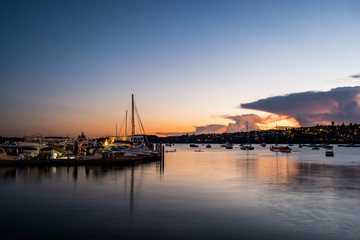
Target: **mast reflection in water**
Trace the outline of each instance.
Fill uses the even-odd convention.
[[[329,159],[321,152],[298,148],[292,154],[277,153],[255,146],[255,151],[245,152],[238,149],[228,150],[215,146],[202,152],[195,152],[186,145],[178,145],[169,148],[176,148],[177,152],[168,152],[164,161],[134,166],[62,167],[34,168],[0,168],[0,196],[2,207],[0,225],[2,239],[62,239],[66,238],[79,239],[219,239],[358,239],[360,232],[358,227],[360,223],[360,159],[360,149],[344,149],[336,148],[336,157]]]

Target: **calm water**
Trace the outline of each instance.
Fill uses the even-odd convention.
[[[177,239],[360,239],[360,148],[334,148],[335,157],[326,159],[324,150],[298,149],[296,145],[292,154],[270,152],[267,148],[256,146],[254,151],[241,151],[237,146],[232,150],[227,150],[215,145],[210,149],[200,146],[205,152],[196,152],[187,145],[177,145],[166,149],[177,149],[177,153],[167,153],[164,163],[152,163],[131,167],[96,167],[8,168],[0,168],[0,201],[1,205],[0,232],[1,239]]]

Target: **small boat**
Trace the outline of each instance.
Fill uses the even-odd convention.
[[[247,144],[242,145],[240,148],[242,150],[254,150],[254,147],[251,145],[250,140],[248,128],[248,122],[246,122],[247,134]]]
[[[176,152],[176,149],[172,149],[174,150],[166,150],[166,152]]]
[[[207,143],[206,148],[211,148],[211,146],[212,145],[208,144]]]
[[[194,144],[190,144],[190,147],[200,147],[198,145]]]
[[[260,143],[260,146],[265,147],[266,147],[266,143],[264,141],[261,145]]]
[[[298,147],[301,148],[304,146],[301,144],[300,143]]]
[[[165,146],[172,146],[172,144],[170,143],[165,143]]]
[[[334,157],[334,152],[331,150],[326,150],[325,155],[327,157]]]
[[[242,150],[254,150],[254,147],[251,145],[241,145],[240,148]]]
[[[329,149],[333,149],[333,146],[328,144],[326,144],[322,146],[324,147],[322,148]]]
[[[291,153],[292,149],[288,146],[282,146],[278,148],[280,149],[279,150],[280,152]]]
[[[196,150],[193,152],[202,152],[202,150],[200,149]]]
[[[228,142],[225,143],[225,148],[228,149],[233,149],[233,144],[232,144]]]
[[[279,146],[275,145],[271,145],[269,149],[271,151],[275,152],[279,152],[280,150],[279,151]]]
[[[312,150],[319,150],[321,148],[317,146],[314,147],[312,147]]]

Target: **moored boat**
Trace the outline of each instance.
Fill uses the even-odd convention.
[[[334,151],[332,150],[326,150],[325,155],[327,157],[334,157]]]
[[[280,150],[279,151],[279,146],[275,145],[271,145],[269,149],[271,151],[275,152],[279,152]]]
[[[228,149],[233,149],[233,144],[232,144],[228,142],[225,143],[225,148]]]
[[[291,153],[292,149],[288,146],[280,146],[279,149],[280,152],[289,153]]]

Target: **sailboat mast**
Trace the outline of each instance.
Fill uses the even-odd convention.
[[[132,134],[134,137],[135,133],[135,121],[134,106],[134,96],[132,93]]]
[[[125,136],[127,136],[127,112],[129,111],[126,110],[125,124]]]
[[[247,137],[247,144],[250,144],[250,140],[248,128],[248,121],[246,121]]]

